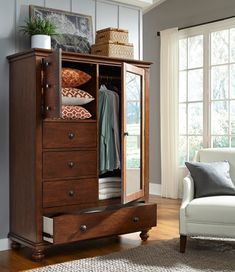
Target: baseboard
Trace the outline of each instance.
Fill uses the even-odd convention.
[[[149,193],[153,195],[159,195],[160,197],[161,193],[161,184],[151,183],[149,183]]]
[[[0,251],[3,251],[11,249],[10,248],[10,240],[7,238],[3,238],[5,239],[0,239]]]

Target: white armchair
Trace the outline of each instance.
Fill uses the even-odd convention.
[[[235,238],[235,195],[225,195],[194,198],[194,182],[190,175],[189,175],[183,179],[183,197],[180,209],[180,252],[184,253],[186,246],[187,236],[197,236],[225,238]],[[196,161],[203,162],[228,161],[230,165],[230,175],[233,182],[235,185],[235,148],[220,148],[214,149],[203,149],[198,152]]]

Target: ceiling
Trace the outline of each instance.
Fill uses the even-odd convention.
[[[144,10],[149,10],[167,0],[111,0],[109,1],[113,1],[127,4],[136,6],[142,8]]]

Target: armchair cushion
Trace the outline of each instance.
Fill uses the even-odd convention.
[[[215,162],[207,163],[197,162],[191,163],[187,162],[185,163],[190,172],[194,182],[194,190],[196,198],[208,196],[227,195],[235,195],[235,187],[230,177],[229,171],[230,167],[228,161],[222,161],[220,162]]]
[[[187,206],[185,210],[186,215],[188,222],[194,223],[209,224],[235,224],[235,215],[234,217],[235,209],[235,200],[234,196],[227,195],[225,196],[217,196],[198,198],[193,199]]]

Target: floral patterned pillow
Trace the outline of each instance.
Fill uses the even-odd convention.
[[[67,68],[62,68],[62,76],[61,74],[62,80],[62,86],[63,88],[70,87],[77,87],[85,83],[91,79],[91,76],[88,74],[82,71],[77,69]]]
[[[92,117],[92,116],[89,111],[84,108],[80,106],[70,106],[62,105],[62,119],[88,119]]]
[[[76,88],[62,88],[62,104],[65,105],[83,105],[88,103],[94,100],[94,97],[87,92]]]

